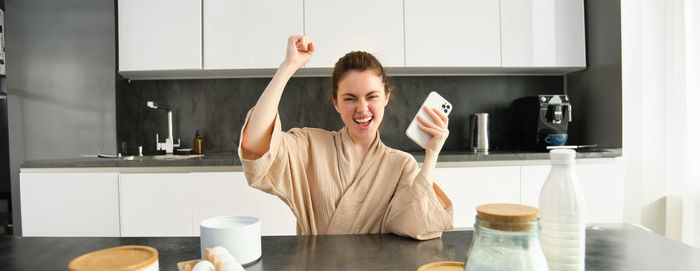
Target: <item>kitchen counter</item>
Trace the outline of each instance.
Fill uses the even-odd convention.
[[[262,236],[262,259],[245,268],[247,271],[266,270],[415,270],[423,264],[439,261],[465,261],[473,231],[452,231],[443,233],[442,238],[425,241],[419,241],[390,234],[315,236]],[[65,270],[71,260],[87,252],[121,245],[146,245],[158,249],[160,270],[177,270],[176,262],[200,258],[199,237],[145,237],[141,238],[91,237],[76,238],[72,237],[0,237],[0,266],[4,270]],[[586,246],[586,270],[700,270],[700,250],[632,225],[595,225],[587,227]]]
[[[240,171],[241,163],[237,154],[233,152],[221,153],[206,154],[201,158],[182,160],[125,160],[117,158],[96,158],[98,157],[37,160],[27,161],[20,166],[24,169],[29,168],[121,168],[144,167],[234,167]],[[445,166],[466,166],[470,163],[488,163],[502,165],[522,164],[522,161],[533,161],[538,160],[545,161],[549,159],[547,152],[501,151],[493,151],[488,154],[476,154],[466,151],[444,151],[440,153],[438,167]],[[622,156],[622,148],[611,148],[607,149],[596,149],[577,152],[577,158],[612,158]],[[424,158],[424,152],[410,152],[418,162],[422,162]]]
[[[549,152],[508,151],[491,151],[487,154],[480,154],[467,151],[453,151],[445,150],[440,153],[438,162],[477,162],[500,161],[540,160],[549,160]],[[597,148],[595,149],[584,149],[577,152],[577,159],[600,158],[612,158],[622,156],[622,148]],[[409,152],[415,157],[417,161],[422,162],[425,155],[424,151],[418,152]]]
[[[205,154],[203,157],[183,160],[125,160],[121,158],[106,158],[90,157],[76,158],[58,159],[36,160],[27,161],[22,164],[20,168],[72,168],[76,167],[87,168],[98,167],[102,168],[109,167],[118,168],[141,167],[189,167],[212,166],[241,166],[241,162],[236,153],[235,152],[225,153]]]

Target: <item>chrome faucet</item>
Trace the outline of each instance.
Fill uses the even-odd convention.
[[[165,150],[167,154],[172,154],[175,147],[180,147],[180,140],[178,137],[178,143],[174,144],[173,130],[172,125],[172,110],[168,106],[151,101],[147,101],[147,105],[149,108],[165,110],[168,114],[168,136],[165,140],[165,142],[159,142],[159,136],[156,132],[156,142],[157,146],[156,147],[157,150]]]

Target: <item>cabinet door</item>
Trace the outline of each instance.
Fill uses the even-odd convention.
[[[521,166],[521,204],[537,207],[539,206],[539,195],[551,168],[551,165],[540,165],[536,166]]]
[[[587,214],[587,223],[623,223],[624,199],[624,165],[621,160],[621,158],[613,159],[607,163],[595,164],[581,164],[577,165],[577,171],[586,200]]]
[[[239,216],[253,216],[261,219],[261,225],[262,235],[296,235],[296,219],[287,205],[276,197],[253,188],[249,187],[243,172],[220,172],[218,173],[191,173],[190,177],[192,184],[193,227],[195,235],[199,235],[201,221],[207,218],[226,215]]]
[[[133,0],[118,0],[118,19],[119,71],[175,70],[188,69],[202,69],[201,46],[202,42],[201,35],[201,0],[151,0],[147,1]]]
[[[480,167],[458,168],[437,168],[435,174],[435,181],[447,195],[453,203],[454,213],[454,224],[455,228],[473,227],[476,214],[476,206],[488,203],[520,203],[520,167],[516,166],[504,166],[502,167]]]
[[[285,1],[264,0],[260,1],[236,0],[203,0],[203,43],[204,69],[240,69],[263,68],[277,68],[284,59],[287,37],[294,34],[303,35],[303,0]]]
[[[504,67],[585,67],[584,0],[501,0],[501,17],[502,63]]]
[[[614,159],[606,159],[593,163],[586,162],[577,164],[576,168],[578,179],[584,194],[586,206],[586,223],[623,223],[624,196],[624,166],[619,158]],[[521,192],[522,204],[538,207],[539,194],[549,173],[550,169],[549,164],[544,166],[522,166],[522,188]]]
[[[118,173],[20,173],[20,193],[22,226],[23,236],[96,236],[119,237]]]
[[[500,51],[500,35],[499,2],[488,0],[440,0],[436,1],[406,0],[405,5],[406,67],[462,67],[466,66],[479,67],[497,67],[501,66]]]
[[[192,225],[192,211],[190,201],[190,190],[189,173],[154,173],[152,174],[120,174],[120,196],[121,236],[193,236]]]
[[[306,33],[315,45],[316,51],[306,67],[333,67],[339,58],[351,51],[366,51],[375,55],[385,67],[404,67],[403,0],[374,1],[368,0],[351,1],[335,0],[305,0],[304,12],[305,27]]]

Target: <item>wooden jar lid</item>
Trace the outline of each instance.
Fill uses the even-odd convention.
[[[158,262],[158,253],[156,249],[146,246],[137,246],[126,246],[114,247],[91,252],[78,257],[71,261],[68,266],[69,271],[88,270],[98,270],[123,271],[142,270],[155,264]]]
[[[477,214],[478,218],[488,223],[480,225],[494,229],[510,231],[519,231],[528,230],[533,226],[528,224],[517,224],[537,221],[539,210],[534,207],[524,205],[516,204],[498,203],[500,204],[486,204],[477,206]]]
[[[416,270],[418,271],[464,271],[465,267],[465,263],[463,262],[449,261],[442,261],[440,262],[436,262],[425,264],[421,266]]]

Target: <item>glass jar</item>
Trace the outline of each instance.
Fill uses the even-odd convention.
[[[538,235],[539,227],[537,218],[538,210],[533,207],[515,204],[485,204],[477,207],[477,214],[474,226],[474,232],[470,248],[467,253],[467,260],[465,266],[465,271],[482,271],[497,270],[520,271],[548,271],[548,265],[540,244]]]

